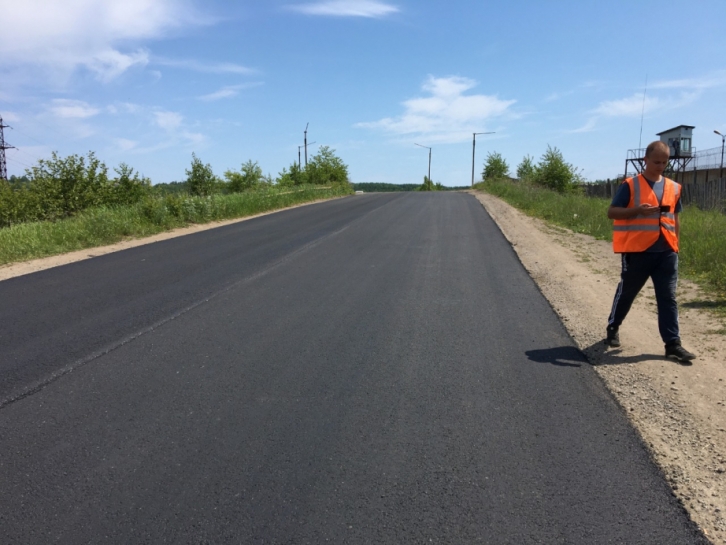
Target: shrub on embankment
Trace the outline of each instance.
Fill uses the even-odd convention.
[[[51,255],[115,242],[128,237],[141,237],[189,224],[236,218],[316,200],[349,194],[354,190],[348,180],[347,167],[328,147],[321,147],[320,152],[312,158],[310,169],[284,169],[276,181],[271,175],[264,176],[257,162],[243,163],[241,172],[225,171],[226,182],[217,177],[209,164],[205,164],[193,154],[185,182],[152,186],[150,181],[123,163],[115,170],[116,176],[110,176],[108,168],[90,152],[86,157],[75,155],[61,157],[56,153],[27,170],[25,176],[8,181],[0,180],[0,264]]]
[[[168,195],[164,197],[147,196],[136,204],[124,206],[102,206],[87,209],[71,217],[52,222],[48,221],[23,223],[0,229],[0,264],[4,264],[63,253],[117,242],[130,237],[137,238],[147,236],[193,223],[201,223],[243,217],[320,199],[346,195],[352,192],[348,184],[340,184],[326,187],[306,185],[293,188],[269,187],[250,192],[200,197],[185,195]]]
[[[576,193],[562,193],[524,182],[488,181],[477,184],[476,188],[501,198],[527,214],[580,233],[587,234],[602,240],[612,240],[612,220],[607,219],[607,210],[611,201],[600,198],[592,198]],[[679,266],[682,274],[718,295],[726,296],[726,216],[716,211],[704,211],[689,205],[680,216],[681,223],[680,252]]]

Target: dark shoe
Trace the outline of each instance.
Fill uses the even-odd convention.
[[[675,344],[670,346],[666,346],[665,351],[665,356],[670,359],[673,359],[679,362],[684,363],[689,363],[693,360],[696,359],[696,355],[689,352],[685,349],[679,344]]]
[[[605,342],[607,346],[614,347],[620,347],[621,345],[619,337],[619,328],[615,327],[608,326],[606,330],[607,336]]]

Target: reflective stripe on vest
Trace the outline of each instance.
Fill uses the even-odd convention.
[[[637,252],[645,251],[657,242],[661,233],[668,244],[674,251],[678,252],[678,240],[675,223],[676,216],[675,209],[681,189],[680,185],[669,179],[664,178],[663,195],[660,203],[653,190],[642,175],[627,179],[624,183],[629,183],[631,199],[628,208],[638,207],[645,203],[655,206],[664,205],[669,206],[670,212],[662,212],[658,215],[647,216],[639,214],[633,218],[614,221],[613,245],[614,251],[618,253]]]

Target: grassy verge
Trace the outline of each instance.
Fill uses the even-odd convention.
[[[485,182],[474,187],[499,197],[526,213],[579,233],[587,234],[602,240],[612,240],[612,221],[606,217],[609,200],[587,197],[577,194],[562,194],[527,184],[507,182]],[[716,211],[704,211],[689,205],[680,216],[681,223],[680,256],[679,265],[681,274],[697,283],[718,299],[711,307],[726,315],[726,216]]]
[[[0,264],[29,260],[113,243],[130,238],[139,238],[191,224],[239,218],[324,198],[331,198],[351,193],[351,189],[345,186],[329,188],[304,186],[300,188],[271,189],[252,192],[206,197],[194,197],[179,195],[170,195],[163,198],[150,198],[133,206],[90,209],[70,218],[54,222],[41,222],[22,224],[0,229]]]

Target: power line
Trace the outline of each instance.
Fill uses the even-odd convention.
[[[25,163],[14,158],[7,158],[7,161],[11,163],[16,163],[30,169],[34,168],[33,167]]]

